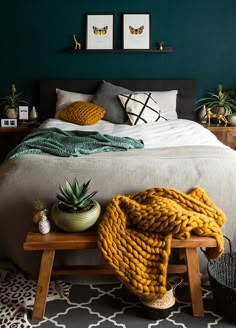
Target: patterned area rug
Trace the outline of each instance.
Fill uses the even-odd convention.
[[[164,319],[150,319],[145,314],[144,308],[136,296],[132,294],[120,283],[111,284],[75,285],[60,281],[51,281],[45,316],[41,321],[31,320],[34,299],[36,288],[36,281],[27,280],[20,272],[15,274],[8,274],[4,280],[0,282],[0,328],[29,328],[33,327],[50,328],[56,327],[67,328],[113,328],[117,327],[124,328],[172,328],[176,327],[189,328],[208,328],[212,327],[223,328],[228,328],[235,327],[235,324],[229,322],[214,312],[214,302],[209,288],[202,288],[203,294],[205,314],[204,318],[197,318],[192,316],[190,299],[187,285],[183,284],[177,287],[176,292],[176,303],[170,315]]]

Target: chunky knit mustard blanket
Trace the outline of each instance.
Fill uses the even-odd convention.
[[[224,214],[213,202],[202,188],[198,187],[189,194],[182,193],[176,190],[165,188],[153,188],[128,196],[116,196],[111,199],[98,225],[98,245],[104,257],[115,271],[118,277],[129,289],[133,293],[141,297],[150,298],[162,298],[166,292],[166,283],[168,262],[171,250],[171,243],[172,237],[183,239],[189,238],[191,234],[202,236],[214,237],[217,243],[217,247],[205,249],[207,258],[216,258],[220,256],[224,250],[223,237],[220,227],[224,224],[225,218]]]

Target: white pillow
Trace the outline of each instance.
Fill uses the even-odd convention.
[[[89,94],[85,94],[81,93],[71,92],[59,89],[56,89],[57,99],[56,105],[56,109],[55,118],[59,118],[59,113],[65,108],[72,103],[77,101],[90,102],[94,96],[94,95]]]
[[[174,120],[178,119],[176,108],[177,98],[178,90],[171,90],[169,91],[140,91],[143,92],[149,93],[151,92],[152,94],[153,99],[157,102],[160,108],[161,112],[162,115],[168,120]]]
[[[118,96],[127,113],[132,124],[133,125],[135,125],[147,123],[161,121],[165,121],[166,119],[161,115],[159,106],[158,105],[153,98],[152,99],[151,93],[135,93],[133,94],[122,94]]]

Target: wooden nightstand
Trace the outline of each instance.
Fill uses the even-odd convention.
[[[7,153],[20,143],[23,138],[32,131],[34,127],[32,126],[28,126],[24,127],[0,127],[0,163],[4,160]]]
[[[208,124],[202,124],[203,126],[209,130],[223,143],[233,149],[236,150],[236,127],[228,126],[217,126],[213,124],[211,124],[211,126],[206,125]]]

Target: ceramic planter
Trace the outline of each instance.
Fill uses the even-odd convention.
[[[198,114],[198,118],[201,123],[206,123],[207,121],[207,117],[206,106],[204,105],[203,107],[199,109]]]
[[[236,115],[229,115],[228,119],[231,126],[236,126]]]
[[[99,217],[101,212],[101,208],[99,203],[96,201],[94,201],[94,205],[90,210],[82,212],[72,213],[62,211],[58,206],[59,205],[58,203],[53,205],[51,212],[51,218],[57,227],[62,230],[68,232],[78,232],[86,230],[96,223]]]
[[[8,119],[17,119],[18,117],[18,109],[16,108],[8,108],[6,111],[6,115]]]

